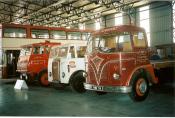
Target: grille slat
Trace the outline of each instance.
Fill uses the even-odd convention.
[[[53,80],[55,81],[59,81],[60,77],[59,79],[60,75],[60,61],[54,61],[52,64]]]

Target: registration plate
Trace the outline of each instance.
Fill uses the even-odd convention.
[[[103,89],[103,87],[101,86],[92,86],[92,89],[98,90],[102,91]]]

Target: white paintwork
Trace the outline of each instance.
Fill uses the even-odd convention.
[[[84,70],[85,72],[85,58],[77,58],[77,51],[76,49],[77,45],[80,46],[87,46],[84,44],[69,44],[65,45],[68,46],[69,48],[68,47],[67,57],[59,57],[49,58],[48,63],[48,81],[50,82],[54,82],[53,79],[53,75],[51,76],[49,76],[51,72],[52,74],[52,63],[54,60],[54,58],[59,58],[60,62],[60,79],[59,83],[61,83],[68,84],[71,76],[74,72],[81,70]],[[72,58],[68,56],[68,52],[69,52],[71,46],[74,46],[75,50],[75,58]],[[73,61],[75,62],[75,66],[77,67],[70,67],[70,71],[68,73],[68,68],[69,62],[70,62]],[[60,46],[55,46],[52,48],[57,47],[62,47]],[[63,73],[65,73],[65,75],[63,78]],[[65,47],[65,46],[64,44],[63,46]]]
[[[61,60],[61,62],[60,67],[61,65],[60,72],[60,82],[63,83],[69,83],[69,80],[72,74],[77,71],[80,70],[85,70],[85,63],[84,58],[71,58],[73,59],[70,59],[66,60],[68,59]],[[70,61],[75,61],[75,63],[76,67],[74,68],[70,68],[70,72],[68,72],[67,66]],[[62,75],[63,71],[65,73],[65,77],[63,79]]]
[[[17,50],[21,49],[21,46],[35,43],[45,42],[45,40],[52,42],[58,42],[62,44],[72,43],[77,44],[86,44],[87,41],[85,40],[65,40],[49,39],[35,39],[19,38],[2,38],[2,48],[5,50]]]
[[[48,81],[52,82],[51,81],[53,80],[53,76],[50,77],[49,74],[49,72],[52,72],[52,66],[53,58],[49,58],[48,61]]]

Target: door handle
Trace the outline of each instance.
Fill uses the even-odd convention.
[[[68,69],[68,72],[70,72],[70,65],[67,65]]]

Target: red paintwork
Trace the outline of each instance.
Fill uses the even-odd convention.
[[[31,55],[27,56],[20,56],[18,62],[17,71],[21,73],[25,73],[31,75],[29,76],[33,77],[41,72],[42,70],[47,69],[48,61],[49,54],[48,52],[47,54],[45,49],[43,54],[33,54],[33,48],[35,47],[42,46],[46,46],[51,47],[55,45],[59,45],[62,43],[56,43],[45,41],[47,42],[38,43],[22,46],[23,47],[32,47],[32,51]]]
[[[157,83],[158,79],[155,77],[153,68],[149,61],[148,53],[148,46],[140,48],[136,47],[135,48],[132,40],[131,40],[133,51],[131,52],[122,52],[108,53],[104,53],[94,49],[92,53],[88,56],[88,64],[87,71],[88,75],[86,81],[86,83],[99,86],[129,86],[131,80],[134,73],[139,69],[145,69],[151,75],[152,79],[148,81],[153,83]],[[110,28],[104,29],[98,31],[93,34],[95,36],[106,34],[109,34],[113,32],[133,32],[140,31],[144,32],[144,29],[135,26],[123,25],[122,26],[118,26]],[[120,75],[120,79],[116,80],[113,77],[114,72]]]

